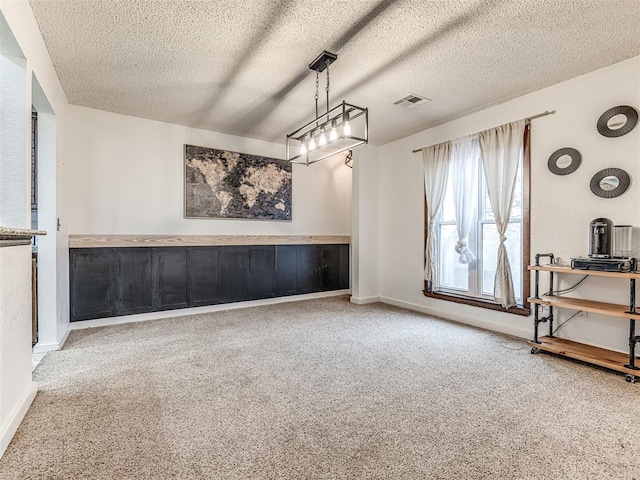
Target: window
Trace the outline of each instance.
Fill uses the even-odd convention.
[[[464,154],[472,157],[467,165],[473,165],[477,170],[472,176],[474,185],[473,200],[469,202],[470,225],[468,239],[468,248],[476,258],[462,264],[456,248],[459,238],[456,224],[454,176],[450,165],[442,206],[434,224],[435,233],[437,274],[434,281],[426,286],[425,295],[479,306],[504,310],[493,299],[498,247],[500,242],[495,220],[488,194],[479,143],[476,138],[472,143],[472,148],[464,150]],[[508,255],[518,307],[512,307],[508,312],[525,315],[529,314],[527,298],[528,292],[528,274],[523,276],[529,256],[528,247],[528,204],[528,183],[529,161],[528,142],[529,131],[527,126],[518,166],[514,196],[505,244]],[[452,150],[456,149],[456,141],[452,141]]]

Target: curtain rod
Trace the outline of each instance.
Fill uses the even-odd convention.
[[[525,117],[524,119],[526,123],[529,123],[531,120],[550,115],[555,113],[555,110],[547,111],[528,117]],[[417,149],[413,150],[412,149],[412,153],[417,153],[421,151],[425,148],[428,148],[428,146]],[[433,145],[429,145],[431,146],[435,145],[434,143]]]

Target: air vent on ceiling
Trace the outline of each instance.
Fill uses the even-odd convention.
[[[424,104],[431,100],[425,97],[411,93],[397,101],[393,104],[409,109],[412,109]]]

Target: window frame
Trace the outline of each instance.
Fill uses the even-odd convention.
[[[530,276],[528,272],[530,257],[530,170],[531,166],[530,151],[530,124],[526,123],[523,139],[522,184],[522,215],[520,220],[522,232],[522,305],[517,306],[506,309],[493,300],[451,292],[433,291],[430,282],[425,280],[423,294],[427,297],[494,310],[528,317],[532,313],[528,299],[530,294]],[[428,221],[426,199],[424,199],[424,235],[425,243],[428,233]],[[479,196],[485,193],[479,192]],[[439,222],[445,224],[450,222]]]
[[[30,193],[31,211],[37,211],[38,207],[38,116],[37,112],[32,111],[31,118],[31,160]]]

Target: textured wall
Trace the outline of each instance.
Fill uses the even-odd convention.
[[[70,231],[74,234],[233,234],[297,235],[324,234],[348,235],[350,231],[351,170],[343,164],[343,158],[328,159],[309,167],[293,165],[293,220],[289,222],[242,220],[184,219],[184,199],[183,145],[187,144],[280,158],[284,156],[284,146],[276,144],[89,109],[72,106],[71,111],[75,125],[69,182],[69,201]]]
[[[33,15],[28,0],[15,0],[8,2],[0,0],[0,10],[27,61],[26,72],[24,112],[25,122],[30,120],[32,101],[40,111],[46,102],[49,115],[55,114],[55,128],[49,128],[49,137],[41,146],[40,155],[42,174],[40,178],[40,187],[47,186],[46,191],[40,191],[40,202],[47,205],[39,215],[39,227],[48,230],[48,238],[42,242],[47,244],[47,253],[39,259],[46,262],[49,273],[39,287],[41,292],[55,302],[47,304],[49,319],[38,344],[42,349],[55,349],[61,345],[69,331],[68,302],[68,259],[66,163],[72,144],[73,137],[67,137],[73,134],[67,127],[66,107],[68,103]],[[24,216],[28,218],[28,196],[24,201]],[[29,163],[29,157],[24,155],[25,169]],[[59,217],[61,226],[58,232],[55,228]],[[41,150],[44,145],[48,148],[46,154]],[[36,90],[32,92],[32,79]],[[25,134],[25,146],[29,139]]]
[[[0,247],[0,320],[0,457],[2,455],[20,421],[30,404],[35,392],[34,385],[31,381],[31,325],[30,321],[31,303],[31,291],[30,246]]]
[[[27,165],[25,161],[27,149],[27,113],[25,60],[22,58],[0,55],[0,131],[0,150],[2,157],[0,164],[0,225],[8,227],[25,228],[29,227],[27,208]]]
[[[0,457],[5,450],[33,397],[30,366],[31,362],[31,299],[30,250],[29,246],[0,247]],[[27,85],[26,62],[23,58],[4,56],[0,51],[0,226],[24,228],[28,226],[27,193],[27,98],[26,91]],[[0,29],[3,38],[11,37],[11,33],[0,14]]]
[[[640,109],[640,56],[562,83],[386,145],[380,148],[381,165],[380,178],[380,295],[448,317],[525,337],[532,336],[532,319],[426,298],[422,295],[423,231],[423,184],[421,155],[411,153],[415,149],[472,133],[547,110],[556,110],[556,114],[533,121],[532,133],[531,218],[531,253],[553,252],[565,261],[588,253],[588,223],[596,217],[608,217],[616,224],[635,224],[635,254],[640,257],[640,185],[640,126],[624,137],[613,139],[603,137],[596,131],[596,121],[603,112],[614,106],[628,104]],[[590,314],[575,319],[559,332],[567,338],[621,350],[626,348],[626,321]],[[633,181],[630,191],[615,199],[601,199],[591,193],[588,183],[592,175],[605,167],[619,167],[629,171]],[[576,291],[575,296],[624,303],[628,300],[628,283],[623,281],[608,282],[591,277]],[[576,147],[583,155],[582,166],[570,176],[555,176],[547,170],[547,158],[560,147]],[[574,283],[582,277],[571,276],[566,279]],[[561,319],[572,312],[563,311]]]

